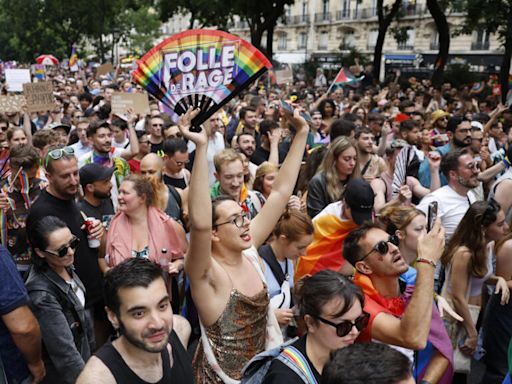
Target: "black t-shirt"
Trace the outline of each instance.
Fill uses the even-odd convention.
[[[78,203],[79,209],[85,213],[89,217],[93,217],[101,221],[105,224],[109,224],[111,219],[115,213],[112,201],[109,197],[105,199],[102,199],[100,205],[96,207],[92,205],[84,199]]]
[[[163,151],[163,141],[157,144],[151,143],[151,152],[154,153],[158,154],[160,152],[158,151]]]
[[[263,384],[280,384],[284,383],[289,384],[304,384],[304,382],[295,372],[280,361],[276,359],[274,359],[271,364],[269,369],[262,383]],[[306,351],[306,339],[307,335],[305,335],[292,344],[306,359],[317,382],[321,382],[321,376],[315,368],[307,356]]]
[[[97,250],[89,248],[86,233],[82,228],[84,221],[77,204],[74,200],[62,200],[52,195],[44,189],[36,201],[32,206],[27,221],[27,231],[31,232],[38,221],[47,216],[55,216],[61,219],[67,224],[73,235],[80,239],[79,245],[75,252],[74,259],[74,265],[77,273],[86,288],[86,306],[87,308],[102,300],[102,276],[99,268],[98,261]]]
[[[258,146],[251,157],[250,161],[258,166],[269,159],[270,153],[264,149],[260,146]]]
[[[181,179],[176,178],[168,177],[170,176],[164,174],[163,177],[163,182],[168,185],[170,185],[176,188],[185,189],[187,188],[187,185],[184,178],[179,178]]]

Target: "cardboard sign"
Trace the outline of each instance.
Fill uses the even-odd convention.
[[[6,69],[5,72],[6,82],[8,91],[13,92],[21,92],[23,89],[23,84],[32,82],[31,81],[30,69]]]
[[[293,73],[291,69],[286,69],[284,70],[279,70],[275,71],[276,83],[279,84],[292,84],[293,82]]]
[[[111,102],[112,113],[119,115],[127,114],[127,110],[130,108],[134,110],[134,113],[144,115],[149,113],[149,101],[147,93],[127,93],[117,92],[113,94]]]
[[[18,112],[22,112],[22,107],[25,103],[25,98],[21,95],[9,95],[7,96],[0,96],[0,113]]]
[[[109,74],[109,73],[114,71],[114,68],[112,64],[110,63],[106,63],[101,65],[96,68],[96,75],[99,76]]]
[[[23,90],[29,112],[39,112],[44,111],[53,110],[55,106],[53,92],[53,86],[51,82],[37,82],[39,83],[23,84]]]
[[[208,44],[191,47],[186,46],[164,52],[163,59],[163,83],[176,102],[185,96],[192,95],[207,95],[216,103],[220,103],[229,92],[225,87],[231,83],[240,70],[236,62],[239,52],[239,41],[230,41],[224,43]]]

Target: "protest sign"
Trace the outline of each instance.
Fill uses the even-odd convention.
[[[31,66],[31,72],[33,76],[39,80],[44,80],[45,78],[45,65],[39,64],[35,64]]]
[[[286,69],[282,70],[279,70],[275,71],[275,76],[277,85],[278,84],[292,84],[293,82],[293,73],[291,69]]]
[[[6,69],[5,72],[6,82],[8,91],[13,92],[21,92],[23,89],[23,84],[32,82],[31,81],[30,69]]]
[[[18,112],[22,111],[22,108],[25,103],[25,98],[21,95],[11,95],[3,96],[5,95],[1,96],[0,97],[0,113]]]
[[[144,115],[149,113],[149,102],[148,95],[144,93],[129,93],[117,92],[112,95],[111,105],[112,109],[112,113],[119,115],[127,114],[127,110],[131,108],[137,114]]]
[[[44,111],[53,110],[55,106],[53,92],[53,87],[51,82],[39,82],[37,83],[23,84],[23,90],[29,112],[37,112]]]
[[[112,64],[110,63],[104,63],[96,68],[96,75],[99,76],[108,74],[114,70],[114,68]]]

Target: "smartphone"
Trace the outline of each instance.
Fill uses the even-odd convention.
[[[294,111],[294,109],[292,105],[282,100],[280,100],[281,107],[282,107],[287,114],[289,114],[293,115]]]
[[[437,218],[438,210],[438,201],[434,201],[429,204],[428,209],[427,228],[428,233],[432,228]]]

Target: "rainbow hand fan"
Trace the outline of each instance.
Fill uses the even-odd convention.
[[[138,67],[132,74],[133,79],[153,96],[160,101],[166,111],[175,122],[191,105],[202,110],[192,123],[196,128],[272,66],[269,60],[256,48],[241,38],[222,31],[221,30],[189,30],[172,36],[157,45],[144,55],[138,63]]]

